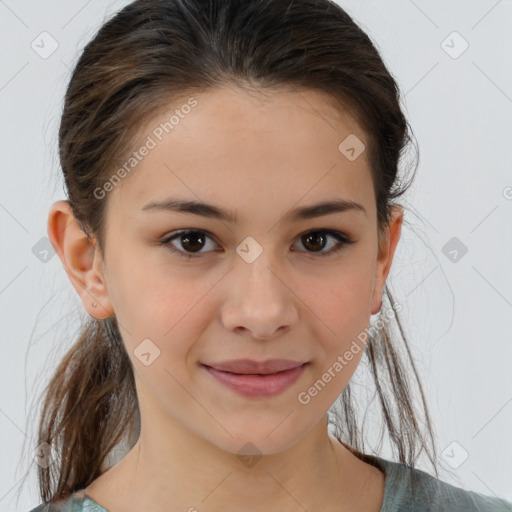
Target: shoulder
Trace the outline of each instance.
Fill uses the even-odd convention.
[[[50,503],[44,503],[33,509],[29,512],[69,512],[77,510],[77,508],[73,506],[73,502],[72,498],[68,498],[68,499]],[[78,510],[82,510],[80,507]]]
[[[411,511],[420,512],[512,512],[512,503],[506,501],[497,497],[493,497],[460,488],[443,481],[419,469],[409,467],[403,464],[376,457],[371,457],[386,474],[386,487],[383,506],[380,512],[407,512]]]
[[[78,491],[58,501],[51,503],[44,503],[28,512],[106,512],[105,509],[100,506],[85,495],[83,489],[82,491]]]
[[[411,470],[411,490],[409,501],[414,510],[437,510],[440,512],[447,512],[457,510],[471,512],[512,512],[512,503],[509,503],[504,500],[497,497],[493,497],[460,488],[438,479],[431,475],[420,470]]]

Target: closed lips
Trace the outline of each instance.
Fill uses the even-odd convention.
[[[220,383],[233,391],[250,399],[264,399],[281,394],[295,383],[309,363],[302,363],[297,361],[283,360],[273,360],[261,362],[250,360],[238,360],[208,365],[202,364],[203,368]]]
[[[219,371],[243,375],[266,375],[279,373],[288,370],[299,367],[307,363],[292,360],[280,359],[275,359],[259,362],[254,360],[244,359],[226,361],[218,363],[203,364]]]

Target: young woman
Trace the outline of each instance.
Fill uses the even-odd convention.
[[[398,172],[400,154],[410,140],[409,126],[399,106],[398,88],[369,38],[337,4],[328,0],[136,0],[108,21],[84,50],[69,83],[59,133],[59,152],[69,199],[53,204],[48,219],[48,234],[91,320],[57,369],[47,389],[39,431],[42,453],[59,453],[38,466],[42,503],[34,512],[67,511],[131,512],[224,511],[396,512],[433,510],[510,511],[512,504],[455,487],[438,479],[436,448],[427,405],[406,343],[407,366],[388,327],[401,308],[385,286],[400,235],[404,210],[396,201],[407,189]],[[348,382],[366,355],[382,407],[383,422],[400,457],[398,462],[365,453]],[[412,379],[419,385],[426,428],[422,431],[411,391]],[[436,477],[414,467],[420,450],[429,455]],[[332,415],[332,405],[340,398],[342,414]]]

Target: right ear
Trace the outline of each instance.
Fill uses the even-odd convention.
[[[110,317],[115,313],[108,293],[104,264],[99,247],[95,238],[89,239],[76,221],[69,202],[62,200],[56,202],[51,206],[48,218],[48,236],[64,267],[72,284],[79,295],[86,311],[93,317],[101,319]]]

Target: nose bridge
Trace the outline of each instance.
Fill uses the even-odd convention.
[[[245,259],[243,255],[237,263],[238,268],[236,272],[237,276],[236,279],[240,279],[242,286],[242,291],[249,300],[254,302],[253,306],[260,308],[260,306],[271,306],[275,307],[276,303],[285,299],[286,291],[281,279],[278,278],[281,266],[276,264],[277,259],[276,252],[271,250],[270,246],[255,253],[256,249],[251,247],[249,242],[245,247],[241,244],[237,252],[247,247],[252,254],[250,259]]]
[[[255,240],[246,240],[240,244],[237,250],[240,258],[236,260],[234,272],[231,277],[234,281],[229,290],[224,310],[223,319],[226,328],[233,330],[244,328],[250,330],[256,338],[269,338],[273,333],[284,326],[289,327],[296,321],[297,315],[292,292],[285,284],[284,272],[278,262],[277,252],[255,244]]]

